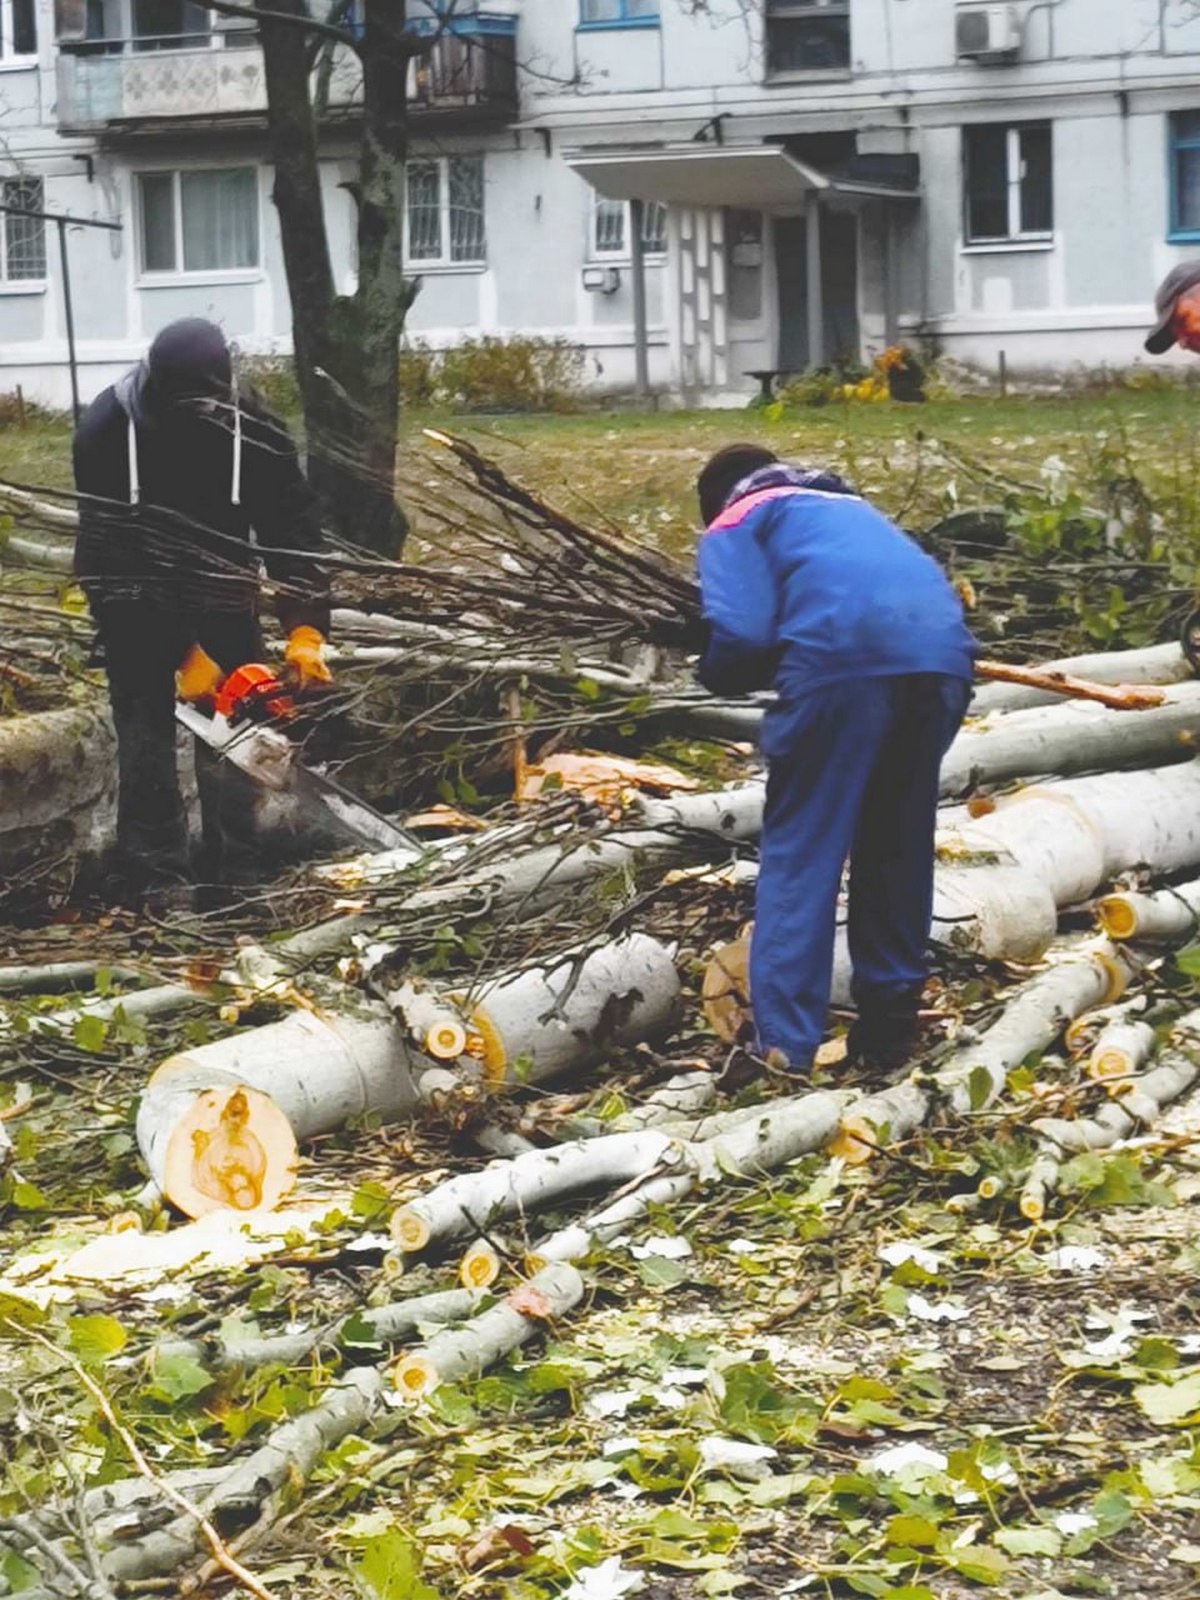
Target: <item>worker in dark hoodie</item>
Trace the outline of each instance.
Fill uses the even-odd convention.
[[[88,597],[106,668],[119,760],[117,855],[122,877],[146,891],[187,883],[192,876],[187,821],[176,770],[175,699],[208,702],[228,672],[263,657],[258,615],[262,563],[271,581],[291,679],[301,688],[330,681],[322,650],[329,626],[328,585],[315,558],[322,538],[318,512],[286,427],[256,398],[237,391],[229,349],[220,328],[203,319],[184,319],[159,332],[144,362],[96,398],[81,420],[74,439],[74,471],[81,506],[75,570]],[[197,775],[203,822],[203,874],[217,881],[234,869],[246,876],[254,841],[246,823],[246,795],[224,774],[210,750],[197,744]]]
[[[697,483],[704,531],[697,560],[708,638],[699,673],[707,688],[726,695],[773,687],[778,700],[766,713],[762,742],[769,766],[749,985],[760,1055],[794,1073],[809,1069],[826,1028],[839,893],[845,861],[850,861],[848,932],[858,1019],[848,1041],[851,1059],[877,1071],[904,1064],[915,1045],[931,924],[935,825],[941,759],[961,724],[970,696],[975,648],[955,592],[937,565],[916,544],[832,473],[798,471],[756,445],[732,445],[712,457]]]

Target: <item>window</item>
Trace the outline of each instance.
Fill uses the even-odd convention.
[[[609,199],[593,192],[592,219],[590,249],[596,257],[629,257],[629,202]],[[645,255],[662,255],[667,249],[666,206],[658,202],[646,202],[643,208],[642,242]]]
[[[659,26],[661,0],[580,0],[580,27],[585,28],[610,28],[652,26]]]
[[[850,0],[767,0],[766,31],[767,72],[769,76],[805,72],[848,70],[851,63]]]
[[[980,125],[964,129],[964,176],[967,243],[979,244],[1051,239],[1053,224],[1052,133],[1048,122],[1013,125]]]
[[[484,195],[484,165],[482,157],[411,159],[407,167],[407,201],[405,223],[405,258],[412,265],[435,266],[481,264],[486,261],[486,241]]]
[[[259,264],[259,210],[257,172],[251,167],[141,174],[140,179],[141,266],[145,274],[201,273],[255,269]]]
[[[1171,149],[1170,154],[1170,230],[1172,238],[1200,238],[1200,111],[1172,112],[1169,119]]]
[[[36,0],[0,0],[0,61],[32,60],[37,56]]]
[[[135,49],[145,51],[207,47],[211,41],[211,16],[206,5],[194,0],[133,0],[133,30]]]
[[[45,224],[39,217],[23,218],[5,210],[0,216],[0,280],[5,283],[44,281],[46,275]],[[13,178],[4,180],[0,190],[4,206],[39,211],[44,207],[43,181],[39,178]]]

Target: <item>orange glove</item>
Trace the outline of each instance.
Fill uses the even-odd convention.
[[[1172,321],[1172,330],[1180,346],[1194,353],[1200,352],[1200,295],[1194,290],[1180,297],[1175,306]]]
[[[332,674],[324,660],[325,639],[317,629],[311,626],[303,625],[292,630],[284,652],[285,661],[292,670],[298,687],[302,690],[318,685],[326,685],[332,682]]]
[[[216,662],[197,644],[192,644],[176,672],[176,687],[179,698],[186,702],[193,703],[213,698],[226,675]]]

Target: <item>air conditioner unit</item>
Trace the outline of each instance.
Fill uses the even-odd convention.
[[[973,4],[961,4],[956,13],[956,55],[959,60],[974,60],[982,64],[1011,62],[1019,55],[1022,39],[1022,25],[1018,7],[1013,4]]]

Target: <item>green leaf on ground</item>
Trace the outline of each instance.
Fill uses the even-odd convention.
[[[1133,1389],[1133,1398],[1141,1410],[1151,1421],[1164,1426],[1182,1425],[1200,1416],[1200,1370],[1170,1383],[1150,1383],[1138,1385]]]
[[[414,1544],[396,1528],[367,1540],[360,1559],[352,1565],[354,1580],[365,1600],[441,1600],[438,1591],[421,1579],[419,1558]]]
[[[71,1348],[84,1364],[101,1363],[123,1350],[128,1340],[127,1332],[120,1322],[107,1314],[72,1316],[68,1322],[68,1331]]]
[[[190,1355],[181,1353],[163,1356],[155,1361],[149,1392],[154,1398],[173,1404],[189,1399],[212,1386],[215,1380],[200,1362]]]

